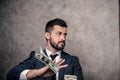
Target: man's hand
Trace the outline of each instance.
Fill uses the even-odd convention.
[[[26,74],[27,78],[27,79],[31,79],[39,77],[47,77],[51,76],[55,74],[49,67],[50,66],[46,66],[44,67],[39,69],[35,69],[31,70]],[[67,67],[69,65],[65,64],[63,66],[63,64],[65,61],[65,59],[61,59],[57,62],[56,63],[54,59],[53,62],[57,65],[59,69]]]
[[[65,61],[65,59],[61,59],[57,62],[54,61],[56,60],[52,61],[56,64],[57,64],[57,65],[59,69],[67,67],[69,65],[65,64],[63,66],[63,64]]]

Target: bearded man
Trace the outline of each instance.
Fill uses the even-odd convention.
[[[34,57],[35,53],[35,51],[32,51],[30,55],[27,59],[23,61],[19,64],[11,69],[8,74],[7,76],[7,80],[64,80],[64,76],[67,75],[73,75],[77,76],[77,80],[83,80],[83,78],[81,66],[79,62],[79,59],[75,56],[69,54],[63,51],[64,47],[65,47],[65,43],[67,34],[67,25],[65,21],[61,19],[57,18],[56,19],[50,20],[46,25],[45,32],[45,36],[47,43],[46,48],[44,50],[45,55],[56,64],[59,68],[60,69],[58,73],[55,74],[54,71],[51,70],[48,65],[43,64],[42,62],[38,60]],[[55,56],[53,60],[52,56]]]

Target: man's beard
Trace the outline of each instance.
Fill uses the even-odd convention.
[[[52,42],[52,39],[50,39],[50,45],[56,50],[63,50],[65,46],[65,41],[60,41],[57,43],[56,44],[53,40]],[[60,43],[63,42],[63,44],[60,48],[59,46],[59,42]]]

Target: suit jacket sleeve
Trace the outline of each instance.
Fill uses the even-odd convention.
[[[34,56],[34,52],[35,51],[31,52],[30,57],[25,60],[10,70],[7,75],[7,80],[19,80],[19,79],[21,72],[27,69],[32,69],[34,66],[35,58],[32,56]]]
[[[77,76],[78,79],[76,80],[84,80],[83,77],[81,65],[80,66],[79,59],[77,57],[73,56],[73,68],[74,66],[73,74]]]

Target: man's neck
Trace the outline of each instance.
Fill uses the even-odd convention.
[[[47,46],[47,49],[53,53],[54,54],[60,50],[57,50],[49,46]]]

